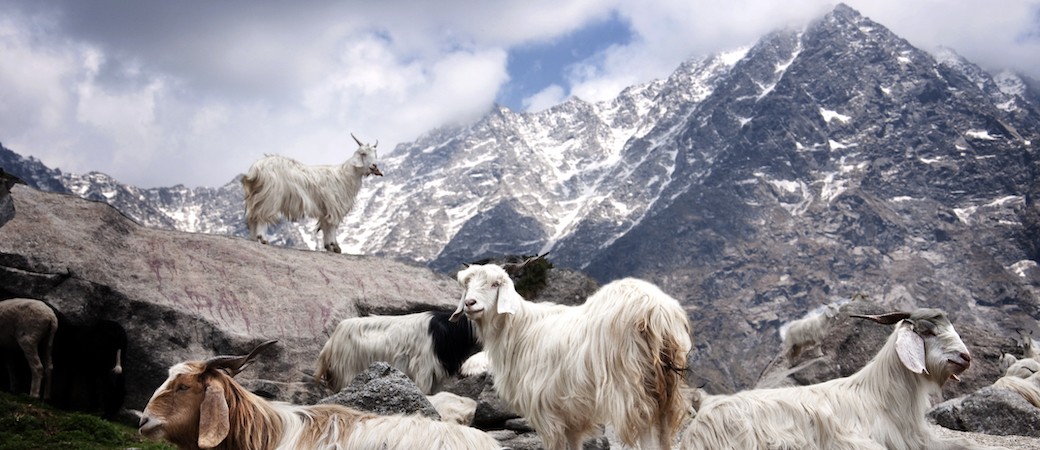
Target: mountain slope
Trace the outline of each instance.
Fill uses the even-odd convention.
[[[762,40],[731,72],[688,123],[680,139],[689,143],[674,176],[688,181],[665,192],[673,200],[655,209],[636,228],[590,260],[585,270],[599,280],[634,275],[656,279],[667,291],[685,294],[700,342],[692,357],[695,366],[708,368],[697,375],[722,391],[745,387],[756,380],[763,366],[746,361],[764,361],[778,348],[778,325],[811,309],[860,294],[880,302],[879,308],[926,306],[946,308],[958,325],[977,325],[995,332],[1037,327],[1039,275],[1035,250],[1021,244],[1036,239],[1038,160],[1034,142],[1040,142],[1038,111],[1023,97],[1014,114],[994,103],[1002,98],[956,68],[938,61],[843,5],[803,30],[775,34]]]

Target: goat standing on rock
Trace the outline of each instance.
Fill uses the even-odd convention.
[[[292,222],[307,217],[318,219],[318,228],[323,234],[324,249],[340,254],[341,250],[336,240],[336,232],[341,221],[351,210],[361,186],[362,178],[369,175],[383,176],[377,165],[377,142],[373,145],[364,144],[351,134],[359,146],[352,157],[343,164],[332,166],[308,166],[286,157],[275,155],[268,155],[254,163],[241,180],[245,195],[245,216],[251,239],[267,244],[265,237],[267,227],[283,216]]]

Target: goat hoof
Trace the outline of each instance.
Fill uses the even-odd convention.
[[[268,243],[268,241],[262,237],[257,236],[256,241],[260,243],[260,244],[267,245]]]
[[[332,243],[325,245],[325,249],[328,251],[337,253],[341,253],[341,248],[337,245],[339,244]]]

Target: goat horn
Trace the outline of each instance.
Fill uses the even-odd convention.
[[[351,137],[356,141],[359,146],[363,146],[364,144],[352,133],[351,132]]]
[[[270,340],[256,346],[248,355],[240,356],[218,356],[211,358],[204,363],[205,370],[218,370],[222,369],[228,371],[232,377],[241,372],[245,367],[249,365],[259,352],[276,343],[278,340]]]
[[[527,258],[521,262],[517,263],[508,263],[502,264],[503,269],[504,269],[509,273],[514,274],[525,267],[528,264],[536,260],[544,258],[549,252],[546,252],[541,255],[537,255],[533,256]]]
[[[378,146],[378,141],[379,143],[378,138],[375,142],[374,146],[373,144],[373,148],[379,147]]]
[[[850,317],[868,319],[883,325],[890,325],[905,319],[909,318],[911,314],[907,312],[894,312],[878,315],[870,315],[850,314]]]

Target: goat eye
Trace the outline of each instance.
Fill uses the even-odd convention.
[[[493,282],[492,282],[490,286],[493,288],[497,288],[499,287],[501,283],[497,281]]]
[[[189,386],[185,384],[179,384],[176,390],[179,391],[185,391],[189,389]]]
[[[936,332],[936,328],[935,324],[929,321],[925,320],[920,320],[915,325],[915,331],[922,335],[927,336],[935,336]]]

